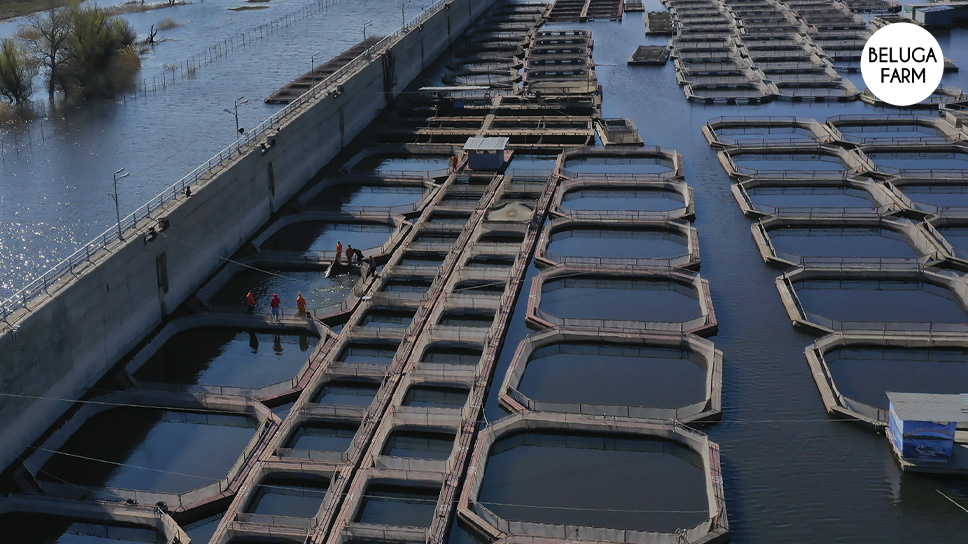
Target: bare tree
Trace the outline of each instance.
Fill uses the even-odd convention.
[[[11,37],[0,39],[0,96],[12,103],[19,103],[29,100],[33,91],[32,80],[36,70],[33,60],[27,52]]]
[[[72,35],[70,7],[52,7],[48,11],[27,16],[27,24],[21,28],[20,36],[28,45],[35,55],[39,63],[47,72],[47,89],[51,101],[58,87],[68,91],[62,68],[70,60],[68,45]]]

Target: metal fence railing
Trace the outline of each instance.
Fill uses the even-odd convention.
[[[197,185],[216,170],[232,160],[249,152],[259,141],[314,101],[319,93],[334,89],[348,76],[370,62],[374,56],[386,50],[402,36],[415,27],[419,27],[446,4],[446,0],[436,0],[433,4],[389,35],[383,38],[286,106],[278,111],[211,158],[190,172],[133,212],[120,220],[120,225],[112,226],[11,296],[0,302],[0,319],[8,323],[15,312],[25,309],[29,311],[28,303],[36,297],[50,293],[53,288],[62,286],[66,279],[73,277],[75,270],[105,257],[103,253],[117,239],[119,227],[122,233],[136,228],[139,222],[149,218],[153,213],[185,194],[186,190]]]

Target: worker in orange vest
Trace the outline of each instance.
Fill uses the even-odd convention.
[[[297,315],[302,316],[306,316],[306,301],[303,296],[301,292],[297,294],[296,304],[298,311]]]
[[[343,248],[342,242],[338,240],[336,246],[336,255],[335,259],[337,263],[340,261],[342,256]]]
[[[256,304],[256,300],[252,291],[249,291],[246,296],[245,299],[248,314],[251,315],[254,313],[254,309]]]

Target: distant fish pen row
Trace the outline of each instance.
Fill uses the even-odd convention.
[[[757,104],[776,99],[797,102],[845,102],[859,99],[876,106],[888,106],[866,91],[862,92],[843,75],[859,71],[860,51],[871,32],[862,17],[854,14],[851,7],[835,0],[663,0],[674,18],[676,31],[673,39],[671,55],[676,67],[678,80],[689,101],[707,104]],[[919,107],[936,108],[942,104],[966,104],[968,97],[960,89],[941,86]],[[883,2],[864,6],[869,11],[891,11],[897,8],[896,4]]]
[[[793,324],[822,335],[805,353],[828,412],[849,417],[881,430],[889,425],[892,395],[943,395],[968,391],[968,371],[964,349],[968,333],[968,283],[963,279],[968,253],[968,135],[955,119],[909,115],[839,115],[822,122],[800,117],[732,117],[713,119],[702,129],[711,146],[720,149],[720,162],[734,180],[733,193],[745,214],[756,220],[750,228],[764,261],[785,270],[775,283]],[[956,433],[953,454],[944,461],[898,453],[903,470],[963,473],[968,467],[968,443]]]

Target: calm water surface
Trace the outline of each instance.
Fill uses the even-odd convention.
[[[844,396],[884,410],[888,409],[888,400],[886,395],[887,391],[950,394],[958,394],[968,391],[968,350],[891,348],[887,349],[863,348],[845,348],[824,354],[838,389]]]
[[[290,334],[277,334],[255,331],[242,331],[230,328],[199,328],[176,334],[134,374],[136,378],[144,381],[190,385],[194,384],[234,386],[239,387],[260,387],[292,379],[296,376],[319,340],[317,336]]]
[[[862,257],[917,258],[916,253],[904,235],[887,229],[867,228],[819,229],[807,228],[776,228],[768,231],[771,243],[778,250],[802,256]]]
[[[478,501],[505,519],[564,524],[576,524],[607,528],[651,530],[674,532],[678,529],[690,527],[708,517],[705,479],[698,455],[676,444],[656,439],[612,439],[598,435],[567,435],[527,433],[500,439],[495,442],[488,457]]]
[[[575,227],[558,231],[551,235],[548,251],[564,256],[620,258],[670,258],[688,253],[688,238],[680,232],[657,229],[607,229],[584,227]]]
[[[628,346],[621,346],[599,354],[597,345],[565,343],[540,348],[532,354],[518,389],[524,394],[537,401],[625,406],[645,406],[665,408],[675,408],[703,400],[705,392],[706,371],[679,350],[656,348],[644,349]]]
[[[603,117],[628,117],[637,125],[646,144],[676,148],[683,156],[686,180],[694,190],[704,278],[709,280],[720,329],[713,340],[725,355],[722,422],[707,428],[712,439],[720,443],[732,542],[770,544],[812,542],[947,542],[965,530],[965,513],[939,494],[939,490],[968,506],[968,484],[963,480],[900,473],[886,439],[861,427],[828,419],[802,352],[816,337],[791,327],[774,285],[777,271],[764,265],[749,233],[749,220],[743,216],[730,192],[730,182],[699,129],[707,120],[724,115],[793,115],[821,119],[840,114],[898,113],[857,103],[807,104],[774,103],[739,107],[694,105],[686,102],[671,63],[659,68],[626,66],[627,59],[638,44],[665,45],[668,38],[643,36],[643,17],[631,13],[622,23],[596,22],[576,26],[593,30],[598,79],[604,90]],[[510,332],[498,360],[497,376],[503,376],[519,341],[529,332],[523,322],[533,267],[515,307]],[[963,67],[968,66],[968,31],[953,30],[936,33],[945,54]],[[498,386],[490,389],[485,415],[493,422],[504,413],[497,403]],[[968,88],[968,70],[944,75],[943,83]],[[647,0],[646,10],[664,10],[656,0]],[[462,542],[463,532],[455,532],[451,541]],[[852,505],[848,510],[835,507],[837,501]]]

